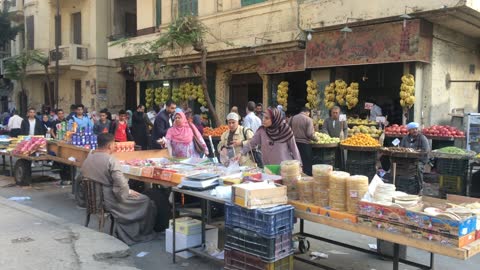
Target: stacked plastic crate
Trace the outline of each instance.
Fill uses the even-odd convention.
[[[294,226],[294,208],[289,205],[283,205],[270,208],[258,209],[251,209],[243,208],[237,205],[227,204],[225,208],[225,218],[226,222],[225,235],[225,269],[230,270],[293,270],[293,252],[292,233]]]

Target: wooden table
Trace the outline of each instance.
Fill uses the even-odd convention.
[[[461,248],[456,248],[444,246],[435,242],[419,239],[414,239],[402,234],[389,232],[358,224],[351,223],[314,214],[303,211],[295,210],[295,216],[300,219],[300,235],[342,246],[348,248],[363,252],[376,254],[378,253],[357,247],[331,240],[304,232],[304,219],[316,223],[326,225],[331,227],[356,233],[380,239],[394,243],[393,269],[398,270],[400,262],[423,269],[433,269],[434,265],[434,254],[438,254],[462,260],[466,260],[474,256],[480,252],[480,239],[474,242]],[[424,250],[430,253],[430,265],[428,266],[405,260],[399,258],[399,245],[403,245],[419,249]],[[296,257],[296,259],[304,262],[310,264],[318,265],[319,264],[302,258]],[[325,269],[333,269],[326,266]]]

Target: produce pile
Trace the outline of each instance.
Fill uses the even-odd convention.
[[[465,155],[469,153],[465,150],[457,147],[449,146],[451,147],[446,147],[436,150],[437,152],[447,154],[464,155]]]
[[[36,152],[43,151],[41,152],[46,152],[46,148],[47,142],[45,138],[35,137],[30,137],[32,138],[22,141],[16,145],[15,149],[11,152],[14,154],[23,155],[25,155],[29,156]]]
[[[345,99],[347,92],[347,83],[344,81],[340,79],[335,81],[335,87],[336,99],[337,103],[341,106],[344,106],[345,104]]]
[[[367,126],[362,125],[358,126],[354,126],[354,127],[350,129],[349,127],[348,131],[348,135],[351,136],[361,133],[370,135],[372,137],[377,138],[382,134],[382,130],[376,128],[378,127],[374,126]]]
[[[197,102],[203,106],[207,106],[207,103],[205,99],[203,88],[201,85],[196,85],[192,83],[185,83],[181,85],[180,86],[180,87],[172,90],[172,100],[176,102],[197,100]]]
[[[170,96],[170,89],[166,87],[161,87],[163,88],[156,88],[154,89],[150,88],[146,89],[146,96],[145,98],[146,104],[145,104],[147,108],[151,108],[154,105],[158,105],[165,104],[169,98]]]
[[[342,141],[341,144],[347,146],[369,147],[379,147],[380,145],[378,141],[370,136],[371,135],[360,133],[359,133]]]
[[[400,101],[400,105],[404,108],[410,108],[414,105],[415,99],[415,83],[414,76],[410,74],[409,74],[402,76],[401,81],[402,79],[402,83],[400,89],[400,96],[401,100]]]
[[[212,129],[213,128],[209,127],[204,128],[204,133],[203,135],[205,136],[220,137],[224,132],[229,130],[228,126],[226,125],[222,125],[222,126]]]
[[[326,144],[339,143],[341,139],[337,138],[333,138],[328,135],[328,134],[317,132],[316,131],[314,135],[315,139],[315,140],[311,142],[314,144]]]
[[[288,110],[287,109],[288,103],[288,96],[289,84],[287,81],[283,81],[278,85],[277,96],[277,102],[278,104],[283,106],[284,111]]]
[[[324,91],[325,93],[324,103],[326,108],[330,110],[332,108],[335,106],[335,83],[330,83],[330,84],[326,86]]]
[[[446,137],[453,137],[460,138],[465,137],[465,135],[463,131],[461,131],[454,127],[445,125],[446,126],[437,125],[435,125],[428,128],[424,128],[422,131],[423,134],[427,136]]]
[[[417,153],[420,152],[412,148],[398,147],[384,147],[380,150],[385,151],[397,153]]]
[[[316,109],[318,105],[318,95],[317,82],[314,80],[309,80],[306,82],[307,86],[307,102],[305,105],[307,108],[312,109]]]
[[[347,89],[346,100],[346,104],[349,110],[355,107],[358,103],[359,85],[358,83],[354,82],[353,81]]]
[[[396,136],[403,136],[408,134],[407,128],[406,125],[400,125],[394,124],[394,125],[386,127],[385,130],[385,135]]]
[[[347,117],[347,124],[352,125],[377,125],[377,122],[372,120],[356,118],[349,117],[348,119]]]

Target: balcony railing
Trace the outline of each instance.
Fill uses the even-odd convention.
[[[59,47],[59,51],[57,56],[55,49],[50,51],[49,56],[51,64],[54,64],[58,56],[59,64],[62,65],[86,65],[88,58],[88,48],[81,45],[71,44],[69,45],[63,45]]]

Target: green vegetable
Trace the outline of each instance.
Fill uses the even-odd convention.
[[[450,146],[452,147],[445,147],[438,150],[437,151],[441,153],[452,154],[464,155],[468,153],[463,149],[456,147]]]

